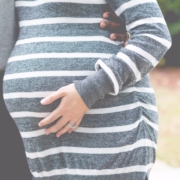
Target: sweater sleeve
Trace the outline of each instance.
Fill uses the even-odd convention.
[[[17,18],[15,12],[15,8],[14,1],[10,0],[0,0],[0,70],[4,70],[8,59],[16,41],[18,36],[18,25]]]
[[[165,21],[161,11],[158,4],[156,0],[106,0],[109,5],[117,15],[125,24],[127,29],[131,33],[132,37],[127,46],[120,49],[118,53],[113,55],[108,59],[100,59],[96,61],[95,68],[96,71],[94,75],[88,77],[83,80],[74,82],[75,86],[85,103],[89,108],[98,100],[104,98],[105,95],[108,94],[116,96],[120,90],[124,89],[134,84],[139,81],[153,69],[158,63],[167,51],[171,46],[171,38]]]

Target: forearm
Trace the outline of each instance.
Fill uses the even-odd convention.
[[[94,87],[93,81],[88,78],[82,81],[86,83],[76,82],[76,86],[81,96],[82,93],[82,97],[89,97],[87,89],[91,89],[91,94],[95,93],[96,98],[90,104],[85,98],[84,100],[88,107],[91,107],[95,101],[103,97],[108,93],[112,95],[117,95],[119,91],[128,87],[134,84],[141,79],[147,74],[157,65],[159,61],[164,55],[171,45],[171,40],[169,32],[159,7],[156,1],[152,0],[136,1],[114,0],[106,0],[111,7],[125,24],[127,29],[131,34],[133,38],[129,42],[125,48],[121,48],[119,52],[108,59],[102,59],[97,61],[96,66],[97,74],[95,75],[96,81],[101,81],[101,87],[99,86]],[[108,76],[98,75],[98,69],[102,69],[104,74],[108,75]],[[111,84],[112,89],[113,87],[113,92],[110,91],[107,84]],[[85,88],[81,87],[86,84]],[[97,98],[97,93],[99,95]]]
[[[5,67],[8,59],[16,41],[18,33],[18,24],[16,19],[15,10],[14,1],[10,0],[0,0],[0,70],[3,70]]]

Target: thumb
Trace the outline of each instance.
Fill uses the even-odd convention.
[[[56,100],[65,96],[67,94],[60,89],[57,91],[56,91],[50,95],[41,100],[41,104],[43,105],[47,105],[50,104]]]

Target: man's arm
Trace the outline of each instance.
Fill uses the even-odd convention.
[[[18,34],[18,24],[16,19],[14,1],[12,0],[0,0],[0,71],[4,70],[8,59],[16,41]]]

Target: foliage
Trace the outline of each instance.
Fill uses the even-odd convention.
[[[176,35],[180,33],[180,1],[178,0],[158,0],[158,2],[161,8],[167,22],[170,32],[172,36]]]

